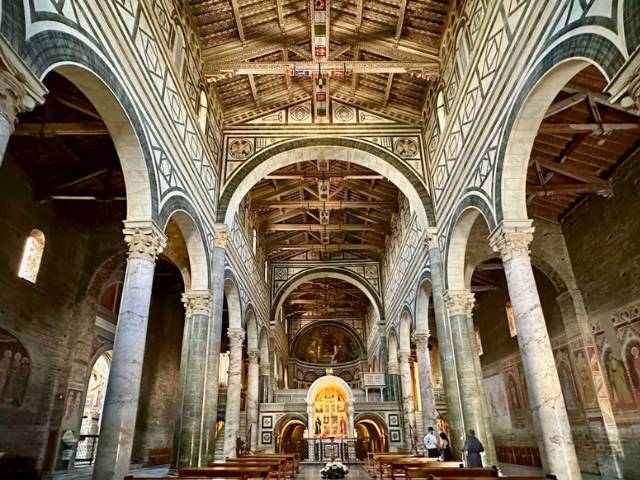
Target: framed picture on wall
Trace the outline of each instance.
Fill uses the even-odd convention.
[[[390,427],[395,427],[399,426],[399,415],[397,414],[389,414],[388,419],[388,423]]]
[[[401,441],[400,432],[399,430],[395,429],[389,431],[390,441],[391,442],[396,442],[396,443]]]
[[[262,418],[261,422],[262,428],[268,428],[268,429],[272,428],[273,424],[273,417],[271,416],[262,416]]]
[[[268,445],[272,444],[272,432],[268,431],[263,431],[261,437],[261,443],[264,445]]]

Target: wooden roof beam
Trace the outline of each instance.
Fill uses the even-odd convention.
[[[538,159],[540,166],[548,170],[585,183],[598,184],[605,186],[608,182],[596,176],[581,169],[565,164],[561,164],[551,161],[540,159]]]
[[[380,224],[331,224],[327,225],[313,224],[270,224],[265,227],[265,231],[271,232],[288,231],[294,231],[325,232],[364,231],[380,231],[384,232],[388,231],[388,225]]]
[[[554,184],[542,186],[543,185],[527,185],[526,190],[528,195],[531,195],[537,197],[560,195],[588,194],[593,193],[608,197],[613,195],[613,192],[610,183],[604,180],[596,183],[570,184]]]
[[[232,7],[234,17],[239,37],[244,46],[246,42],[244,32],[242,24],[242,20],[239,9],[239,5],[238,0],[230,0]]]
[[[315,201],[310,200],[306,201],[292,201],[258,202],[252,202],[252,208],[264,208],[299,209],[302,208],[313,209],[322,208],[345,209],[358,209],[381,208],[397,208],[397,202],[391,201],[342,201],[338,200],[324,201]]]
[[[605,135],[614,131],[635,131],[640,130],[640,123],[604,123],[600,124],[596,123],[566,123],[561,124],[547,123],[543,123],[540,127],[538,133],[553,134],[572,134],[585,133],[593,135]]]
[[[76,135],[80,136],[89,135],[109,135],[109,132],[103,122],[99,121],[89,121],[87,122],[61,122],[39,123],[18,123],[13,134],[19,136],[52,137],[56,135]]]
[[[396,28],[395,37],[394,35],[395,41],[395,45],[398,46],[402,33],[407,4],[407,0],[401,0],[398,16],[398,20]]]

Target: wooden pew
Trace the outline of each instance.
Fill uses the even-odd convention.
[[[373,458],[373,466],[374,472],[378,471],[380,475],[380,480],[383,480],[384,473],[385,469],[389,466],[391,461],[400,459],[419,458],[419,457],[404,453],[395,453],[393,454],[386,453],[382,454],[374,454],[372,458]]]
[[[160,465],[167,464],[171,463],[171,448],[150,448],[148,454],[148,465]]]
[[[285,458],[287,462],[291,465],[292,471],[292,476],[299,473],[299,468],[300,458],[298,453],[256,453],[252,454],[246,454],[237,458],[261,458],[278,459]]]
[[[273,468],[277,473],[278,480],[285,480],[286,476],[286,470],[287,462],[286,458],[266,458],[245,457],[241,458],[229,459],[221,463],[209,462],[208,467],[227,466],[241,467],[248,466],[268,466]]]
[[[409,466],[405,467],[405,473],[407,480],[412,479],[428,479],[432,477],[441,478],[469,477],[470,478],[485,478],[498,477],[498,471],[496,467],[486,468],[468,468],[444,466],[438,467],[434,465],[426,466]],[[442,464],[451,462],[439,462]]]
[[[465,475],[457,476],[440,476],[436,473],[428,475],[425,480],[475,480],[483,477],[463,476]],[[529,476],[505,476],[498,478],[509,480],[546,480],[545,477]]]
[[[277,476],[277,470],[268,465],[259,465],[251,466],[216,464],[214,466],[199,468],[180,468],[178,477],[213,478],[229,478],[245,480],[259,478],[265,480],[271,479]]]
[[[399,472],[406,476],[405,469],[409,467],[442,468],[459,468],[463,466],[460,461],[449,461],[447,462],[441,461],[437,458],[419,457],[406,457],[390,460],[389,467],[392,480],[396,479]]]

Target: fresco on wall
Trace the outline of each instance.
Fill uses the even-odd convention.
[[[335,326],[324,325],[307,330],[297,342],[294,356],[299,359],[307,362],[319,364],[337,364],[356,360],[360,355],[358,345],[350,333],[346,329]]]
[[[634,407],[634,398],[628,381],[627,374],[623,361],[615,356],[609,348],[604,355],[604,364],[605,368],[613,404],[619,409],[626,409]]]
[[[585,354],[581,349],[574,354],[575,359],[574,363],[577,375],[577,382],[579,386],[584,406],[592,406],[595,404],[596,398],[589,366]]]
[[[492,426],[495,431],[509,431],[512,427],[511,418],[507,402],[504,379],[502,375],[498,374],[485,378],[485,391],[490,412]]]
[[[30,358],[26,350],[23,346],[15,337],[5,330],[0,328],[0,404],[5,405],[19,406],[22,404],[26,391],[28,379],[30,372]]]
[[[640,340],[634,339],[627,343],[625,350],[626,352],[625,356],[633,387],[638,395],[640,396]]]

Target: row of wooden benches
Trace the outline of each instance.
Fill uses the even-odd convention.
[[[179,468],[178,473],[179,478],[198,479],[231,479],[238,480],[259,479],[268,480],[272,479],[285,480],[288,473],[293,479],[299,472],[299,454],[254,454],[252,455],[245,455],[235,459],[228,459],[222,463],[210,463],[207,467],[193,468]],[[152,477],[127,476],[123,480],[151,480]],[[155,480],[159,477],[153,477]]]
[[[498,471],[496,467],[484,468],[464,468],[460,461],[444,462],[437,459],[418,456],[412,456],[405,453],[390,454],[386,453],[368,453],[367,468],[374,478],[379,475],[380,480],[385,480],[385,476],[394,480],[403,476],[405,480],[412,479],[448,478],[452,479],[492,477],[498,477]],[[506,477],[513,479],[537,480],[545,477]]]

